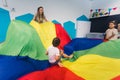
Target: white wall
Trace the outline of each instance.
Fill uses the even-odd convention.
[[[91,1],[89,0],[81,0],[83,1],[79,0],[6,0],[8,3],[8,8],[4,7],[3,7],[3,3],[2,1],[4,0],[0,0],[0,7],[2,7],[6,9],[10,10],[11,8],[15,8],[16,12],[11,12],[10,15],[11,13],[11,17],[13,20],[15,16],[18,16],[26,13],[30,13],[35,14],[37,9],[37,7],[42,6],[44,7],[45,14],[48,19],[48,20],[52,21],[51,20],[55,19],[62,23],[67,21],[70,20],[74,22],[76,22],[76,18],[77,18],[82,15],[84,14],[85,15],[88,17],[89,17],[89,11],[91,8]]]
[[[119,7],[117,10],[113,11],[111,11],[111,15],[118,14],[120,14],[120,0],[93,0],[92,3],[92,9],[106,9],[110,8]]]
[[[76,37],[86,37],[86,34],[90,33],[90,28],[91,22],[89,21],[78,21],[77,24],[77,30]]]

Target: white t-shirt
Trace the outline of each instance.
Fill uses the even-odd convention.
[[[114,28],[112,29],[107,29],[106,32],[106,37],[108,38],[114,34],[115,36],[108,40],[114,40],[118,39],[118,30]]]
[[[56,62],[55,58],[56,56],[60,56],[60,53],[58,48],[53,46],[50,46],[50,48],[49,46],[47,50],[48,54],[49,62],[52,63]]]

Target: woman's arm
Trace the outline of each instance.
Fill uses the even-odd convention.
[[[47,22],[48,21],[45,17],[45,22]]]
[[[46,17],[44,17],[45,22],[47,22],[48,21]]]

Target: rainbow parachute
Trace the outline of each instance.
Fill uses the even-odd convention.
[[[2,43],[0,45],[0,80],[120,80],[120,40],[116,40],[107,42],[103,42],[100,40],[83,39],[75,40],[77,39],[71,40],[70,38],[66,32],[60,24],[55,24],[51,22],[47,22],[40,24],[34,21],[32,21],[28,24],[22,21],[16,20],[12,20],[8,28],[6,40]],[[50,67],[50,65],[48,61],[48,57],[45,54],[46,50],[51,44],[51,42],[54,37],[59,37],[61,41],[59,48],[60,49],[64,49],[66,52],[66,54],[71,54],[73,51],[73,58],[68,60],[64,59],[62,60],[64,67],[61,67],[63,68],[56,66]],[[71,50],[72,48],[72,51],[68,51]],[[93,41],[92,43],[90,42]]]

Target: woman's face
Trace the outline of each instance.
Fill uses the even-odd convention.
[[[110,29],[115,27],[116,26],[112,23],[109,23],[109,27]]]
[[[39,11],[40,15],[41,14],[44,12],[43,8],[40,8]]]

